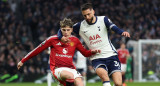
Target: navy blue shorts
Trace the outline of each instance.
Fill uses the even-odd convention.
[[[121,71],[121,64],[117,55],[116,56],[112,56],[107,58],[101,58],[93,60],[91,62],[94,69],[95,70],[100,67],[106,69],[104,70],[108,71],[109,76],[115,72],[119,71],[120,73]]]

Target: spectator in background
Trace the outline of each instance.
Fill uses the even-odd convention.
[[[123,43],[122,42],[119,49],[117,49],[118,57],[121,63],[122,77],[123,86],[126,86],[125,81],[125,74],[127,66],[127,60],[130,56],[128,49],[126,49],[126,45]]]

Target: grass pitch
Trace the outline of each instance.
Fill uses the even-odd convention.
[[[47,83],[40,84],[30,83],[0,83],[0,86],[47,86]],[[160,82],[140,82],[142,83],[138,82],[135,82],[131,83],[127,83],[127,86],[160,86]],[[87,86],[102,86],[102,82],[97,82],[95,83],[87,83]],[[52,86],[57,86],[56,83],[52,83]],[[113,84],[113,83],[112,82],[112,84]]]

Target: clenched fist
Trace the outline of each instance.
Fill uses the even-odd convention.
[[[20,61],[17,65],[18,71],[23,65],[23,63]]]

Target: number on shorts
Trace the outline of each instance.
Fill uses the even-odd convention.
[[[81,74],[78,72],[77,70],[77,74]]]
[[[113,61],[115,62],[115,66],[119,66],[119,63],[117,61]]]

